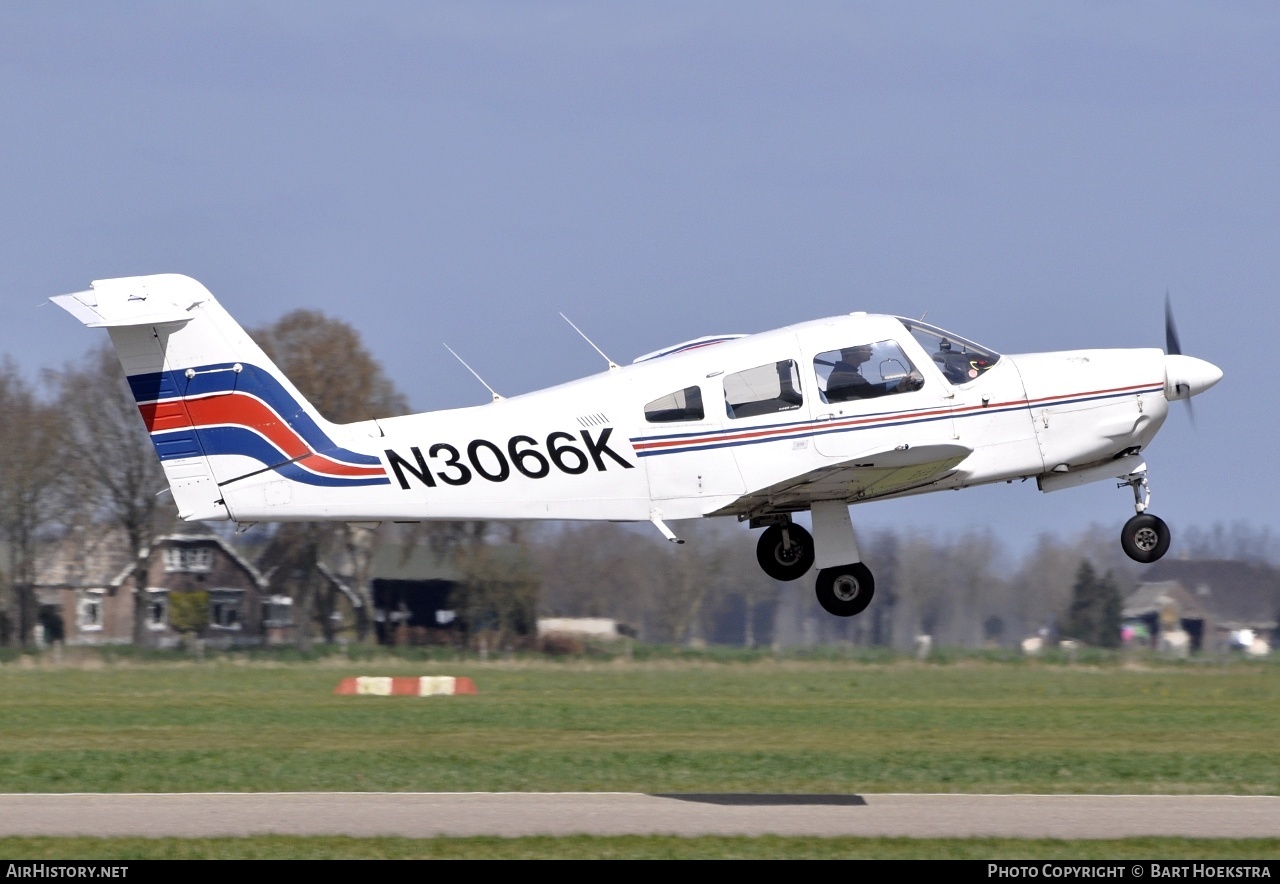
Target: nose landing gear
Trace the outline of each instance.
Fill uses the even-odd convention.
[[[1152,563],[1164,556],[1170,546],[1171,534],[1169,527],[1163,520],[1146,512],[1150,499],[1150,491],[1146,470],[1140,469],[1131,473],[1124,479],[1119,487],[1129,486],[1133,492],[1137,514],[1126,522],[1121,532],[1121,545],[1127,556],[1140,563]]]

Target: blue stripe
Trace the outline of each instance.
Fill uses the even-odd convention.
[[[199,457],[203,454],[195,433],[189,430],[153,436],[152,440],[157,453],[162,461],[166,460]]]
[[[636,452],[637,458],[751,445],[791,439],[800,436],[817,436],[926,423],[950,419],[961,420],[971,417],[1021,411],[1030,411],[1035,408],[1127,397],[1143,393],[1153,393],[1163,389],[1163,385],[1154,385],[1149,388],[1045,402],[1036,405],[1020,404],[997,408],[982,408],[975,406],[963,413],[947,413],[918,418],[906,417],[912,412],[886,412],[850,417],[862,422],[885,418],[877,423],[861,423],[856,426],[821,429],[823,423],[811,421],[766,425],[713,432],[673,434],[632,438],[631,443],[638,443],[710,437],[708,442],[677,447]],[[770,435],[759,438],[714,441],[716,438],[766,430],[777,430]],[[900,414],[904,417],[893,419],[893,414]]]
[[[794,428],[807,426],[814,423],[813,419],[802,421],[794,421],[783,423],[746,426],[739,430],[725,430],[667,434],[648,436],[637,436],[630,439],[631,443],[641,443],[655,441],[669,441],[684,438],[694,438],[712,435],[734,434],[744,432],[755,432],[774,429],[783,430],[787,428]],[[886,412],[886,413],[868,415],[864,416],[870,418],[904,412]]]
[[[195,376],[188,378],[185,373],[170,371],[132,376],[128,380],[136,401],[141,402],[233,392],[250,394],[262,400],[315,451],[354,465],[380,465],[380,458],[338,447],[306,412],[303,406],[267,371],[251,364],[242,364],[242,372],[232,370],[233,362],[197,367]]]
[[[390,484],[389,477],[345,477],[318,475],[294,463],[287,463],[288,456],[267,440],[251,430],[241,427],[221,426],[198,429],[198,444],[189,430],[154,434],[153,441],[162,459],[196,456],[200,453],[200,445],[208,455],[240,455],[249,457],[288,478],[310,485],[334,487],[345,487]],[[186,444],[195,445],[195,454],[164,453],[180,450]]]

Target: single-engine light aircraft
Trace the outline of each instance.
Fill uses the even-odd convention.
[[[667,539],[680,543],[666,521],[725,515],[764,529],[757,546],[758,563],[775,580],[794,581],[816,566],[818,600],[832,615],[851,616],[864,611],[874,592],[873,574],[861,560],[850,517],[850,504],[1032,478],[1045,493],[1111,478],[1132,490],[1136,515],[1122,528],[1123,551],[1140,563],[1159,560],[1171,543],[1168,526],[1148,511],[1150,493],[1142,453],[1164,423],[1171,401],[1188,399],[1218,383],[1223,373],[1207,361],[1182,355],[1166,300],[1166,349],[1116,349],[1004,355],[919,320],[861,313],[815,320],[757,334],[708,336],[660,350],[577,381],[476,406],[337,425],[322,417],[201,284],[185,276],[168,274],[93,281],[90,290],[51,299],[88,326],[107,328],[183,519],[240,522],[332,520],[352,522],[494,519],[650,521]],[[792,519],[808,509],[813,533]]]

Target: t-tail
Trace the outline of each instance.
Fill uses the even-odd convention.
[[[94,281],[88,291],[54,297],[53,301],[90,327],[107,329],[168,480],[181,517],[186,520],[224,520],[236,516],[227,503],[226,487],[270,474],[310,486],[345,488],[390,484],[385,469],[377,455],[350,450],[341,443],[352,436],[350,429],[327,422],[200,283],[183,275],[165,274]]]

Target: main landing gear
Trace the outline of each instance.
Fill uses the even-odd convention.
[[[828,612],[836,616],[849,617],[861,613],[869,604],[874,594],[874,579],[869,569],[861,563],[822,569],[817,577],[816,592],[819,603]]]
[[[785,523],[769,525],[760,537],[757,546],[757,561],[768,576],[778,581],[791,581],[802,577],[813,565],[815,556],[813,539],[809,532],[799,525],[790,522],[789,518]]]
[[[865,610],[874,595],[874,579],[869,569],[861,562],[846,503],[841,501],[815,503],[812,507],[814,534],[792,522],[789,513],[752,518],[751,527],[767,527],[757,543],[757,559],[764,572],[776,580],[793,581],[805,575],[816,564],[820,567],[815,588],[819,603],[828,613],[843,617],[855,616]]]
[[[1152,563],[1164,556],[1170,546],[1171,534],[1169,527],[1163,520],[1146,512],[1150,499],[1150,491],[1146,469],[1139,469],[1124,478],[1119,487],[1130,486],[1134,495],[1136,515],[1127,521],[1121,532],[1121,545],[1127,556],[1140,563]]]

